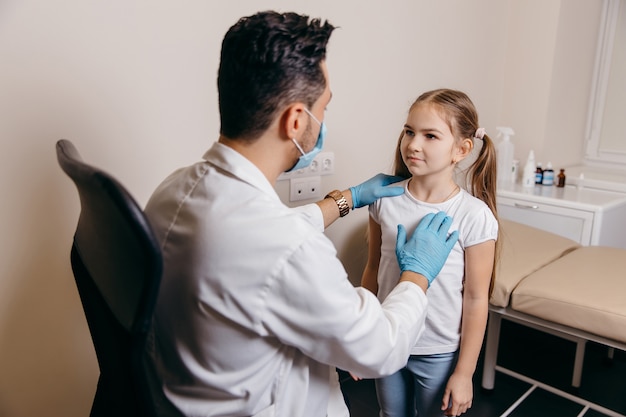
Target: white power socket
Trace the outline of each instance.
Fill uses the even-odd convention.
[[[287,172],[282,173],[278,178],[278,180],[283,180],[325,175],[330,175],[334,173],[335,167],[334,152],[320,152],[314,159],[309,166],[295,171]]]
[[[321,198],[321,176],[314,176],[310,177],[290,178],[290,202],[316,198],[317,199]]]

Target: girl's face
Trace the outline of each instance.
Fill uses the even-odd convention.
[[[456,145],[457,142],[445,120],[441,118],[435,106],[424,103],[415,106],[409,113],[403,132],[400,144],[400,149],[403,161],[413,176],[422,176],[443,173],[448,173],[452,175],[459,149]]]

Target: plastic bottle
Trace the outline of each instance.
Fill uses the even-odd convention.
[[[500,184],[509,183],[512,181],[512,177],[514,154],[514,145],[511,141],[511,137],[514,133],[513,129],[509,127],[497,127],[498,132],[498,136],[502,136],[502,140],[498,144],[496,149],[497,159],[497,179]]]
[[[558,175],[557,176],[558,180],[557,183],[557,187],[563,187],[565,186],[566,176],[564,172],[565,171],[564,169],[560,169],[560,171]]]
[[[542,185],[550,186],[554,185],[554,170],[553,170],[551,162],[548,162],[548,163],[545,170],[544,169],[543,176]]]
[[[543,171],[542,167],[541,162],[538,162],[537,165],[535,173],[535,184],[542,184],[543,178]]]
[[[514,158],[513,162],[511,174],[511,183],[516,183],[519,175],[519,160],[515,159]]]
[[[581,172],[578,179],[577,184],[577,188],[578,190],[582,190],[584,186],[584,182],[585,176],[584,178],[584,173]]]
[[[522,180],[522,185],[525,187],[533,187],[535,184],[535,172],[536,168],[535,161],[534,151],[530,150],[528,158],[526,164],[524,168]]]

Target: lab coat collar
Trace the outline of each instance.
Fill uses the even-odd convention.
[[[280,199],[272,185],[258,167],[238,152],[231,148],[219,142],[215,142],[209,150],[203,155],[203,159],[217,167],[225,171],[259,189],[265,193],[279,201]]]

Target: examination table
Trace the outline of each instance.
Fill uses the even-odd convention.
[[[504,319],[567,339],[576,343],[576,354],[573,366],[572,386],[574,390],[580,386],[586,341],[591,341],[607,346],[607,355],[612,355],[615,349],[626,350],[626,249],[594,246],[582,246],[572,240],[538,229],[507,220],[501,220],[501,237],[502,248],[490,304],[483,370],[482,387],[487,390],[494,389],[496,371],[502,372],[606,414],[616,416],[621,415],[596,404],[591,403],[576,396],[497,365],[497,355],[501,321]]]

